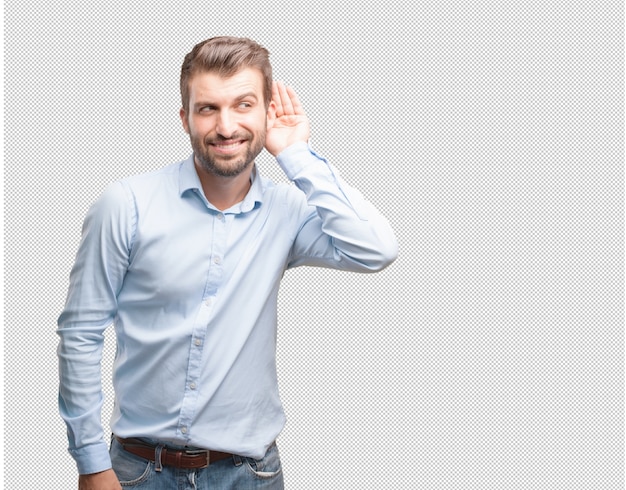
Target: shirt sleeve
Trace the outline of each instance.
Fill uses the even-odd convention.
[[[307,143],[297,143],[284,150],[277,157],[277,161],[286,174],[304,194],[306,198],[306,208],[303,212],[302,223],[293,245],[288,267],[307,265],[327,267],[357,272],[371,272],[380,271],[394,261],[398,253],[398,244],[394,233],[388,221],[370,202],[366,201],[360,192],[343,181],[337,170],[323,158],[312,151]]]
[[[70,276],[70,283],[65,307],[58,320],[57,332],[60,338],[58,347],[59,367],[59,411],[67,427],[70,454],[74,457],[80,474],[96,473],[111,468],[111,463],[107,444],[104,439],[101,418],[103,395],[101,385],[101,362],[104,340],[104,331],[114,320],[117,309],[117,295],[120,289],[128,266],[134,218],[128,193],[120,182],[110,186],[88,212],[83,225],[82,238]]]

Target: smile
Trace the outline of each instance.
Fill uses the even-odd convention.
[[[245,140],[240,140],[236,141],[227,141],[216,143],[212,143],[209,145],[218,151],[218,152],[223,153],[230,153],[238,150],[245,142]]]

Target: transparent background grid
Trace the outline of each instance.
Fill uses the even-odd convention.
[[[47,4],[10,0],[5,3],[5,487],[76,489],[76,469],[66,450],[65,428],[57,412],[56,319],[62,307],[86,209],[111,180],[164,166],[189,155],[189,142],[179,123],[178,73],[183,57],[200,40],[222,34],[249,36],[270,49],[276,77],[294,85],[312,122],[312,145],[389,217],[401,243],[399,260],[381,274],[363,275],[307,268],[287,272],[279,300],[279,380],[288,422],[279,442],[288,489],[552,490],[623,489],[623,4],[606,1],[344,2],[177,3],[60,1]],[[105,428],[111,407],[110,367],[116,346],[110,330],[104,355]],[[266,152],[258,159],[263,173],[277,180],[286,179]]]

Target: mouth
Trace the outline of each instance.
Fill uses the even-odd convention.
[[[222,141],[208,143],[217,153],[224,154],[231,154],[236,152],[244,146],[246,140],[226,140]]]

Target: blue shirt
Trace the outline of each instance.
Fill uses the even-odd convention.
[[[115,399],[111,428],[119,437],[142,437],[260,458],[282,430],[285,420],[278,391],[275,361],[278,289],[284,270],[305,264],[361,272],[379,271],[393,261],[397,254],[397,241],[386,219],[354,189],[344,182],[333,167],[302,143],[287,148],[276,159],[294,185],[273,183],[253,171],[251,188],[242,202],[220,212],[204,196],[192,157],[157,171],[124,179],[109,186],[85,217],[82,239],[71,274],[66,305],[58,320],[60,375],[59,407],[68,429],[69,449],[81,473],[95,473],[112,467],[100,420],[103,397],[100,380],[104,329],[114,323],[118,343],[113,373]]]

